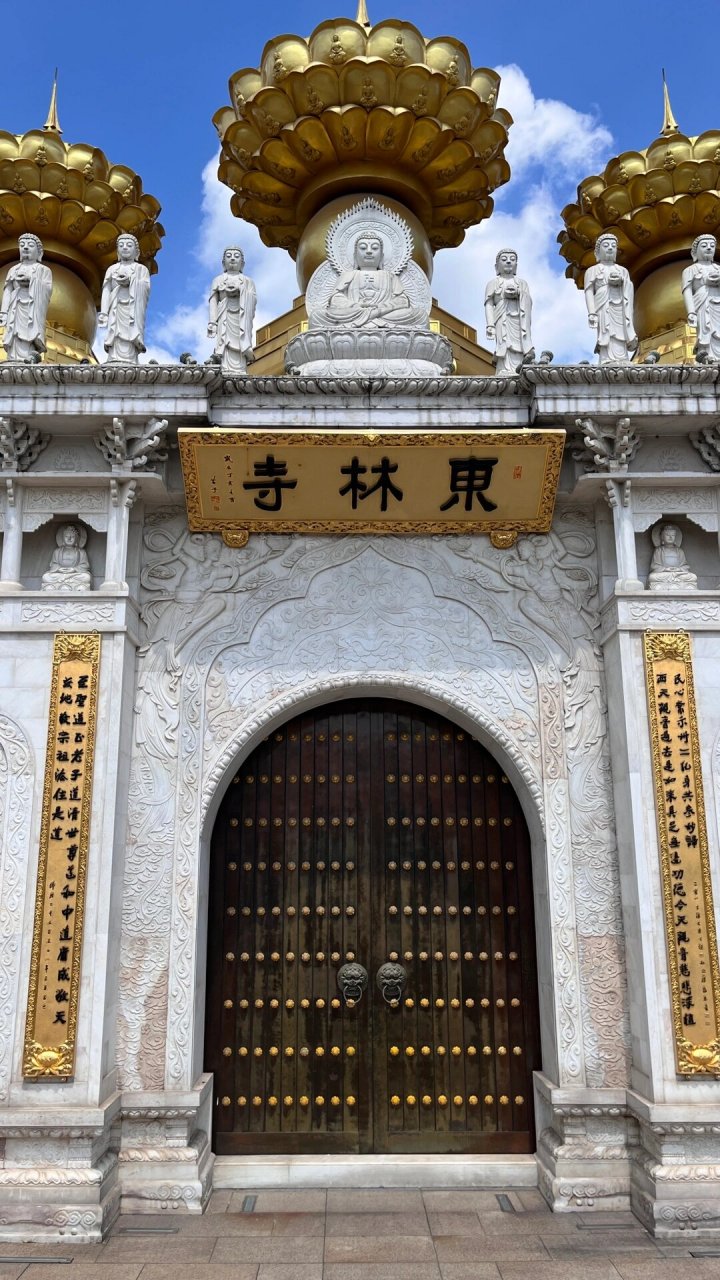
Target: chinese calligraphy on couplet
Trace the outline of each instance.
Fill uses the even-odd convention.
[[[55,636],[35,917],[23,1069],[26,1079],[67,1078],[73,1074],[93,762],[100,637],[96,634],[63,634]]]
[[[654,783],[661,863],[678,1074],[689,1075],[707,1074],[720,1075],[720,1042],[717,1031],[720,1012],[720,976],[714,918],[690,643],[685,632],[647,632],[644,637],[645,663],[653,757]]]

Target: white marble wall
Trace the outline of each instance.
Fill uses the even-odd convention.
[[[643,627],[683,626],[692,631],[716,901],[720,895],[716,777],[720,765],[718,472],[690,440],[691,428],[720,414],[717,391],[706,371],[531,369],[515,380],[438,380],[422,388],[385,384],[368,403],[355,387],[298,384],[290,379],[214,383],[208,370],[139,370],[131,387],[117,370],[49,371],[42,366],[15,374],[0,367],[0,411],[53,422],[53,439],[24,475],[13,475],[28,536],[21,568],[22,586],[0,596],[0,1024],[0,1219],[0,1238],[99,1237],[118,1208],[202,1210],[212,1185],[211,1082],[203,1073],[205,948],[209,843],[219,799],[239,763],[268,731],[303,708],[344,696],[395,695],[437,709],[479,737],[496,756],[518,792],[532,836],[544,1069],[536,1088],[539,1184],[556,1209],[625,1205],[629,1199],[652,1228],[672,1234],[688,1223],[711,1233],[720,1219],[720,1167],[712,1156],[720,1128],[720,1083],[678,1081],[674,1071],[640,638]],[[90,439],[117,413],[141,424],[154,414],[182,424],[310,425],[463,426],[575,425],[577,414],[595,414],[611,438],[617,416],[631,413],[641,436],[637,459],[613,475],[614,512],[606,504],[608,474],[568,459],[553,533],[498,552],[483,538],[254,538],[239,552],[201,534],[190,548],[174,458],[163,472],[105,463]],[[103,632],[102,681],[76,1079],[68,1084],[25,1085],[20,1073],[53,632],[78,628]],[[681,513],[694,525],[685,545],[706,589],[686,598],[614,593],[620,536],[641,577],[648,564],[647,532],[656,518]],[[75,514],[92,528],[96,591],[64,599],[34,591],[47,549],[30,539],[52,519]],[[102,589],[109,562],[119,585]],[[129,522],[131,557],[120,573]],[[12,526],[7,486],[2,515]]]

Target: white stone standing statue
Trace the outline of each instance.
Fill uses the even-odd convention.
[[[691,247],[692,264],[682,272],[682,291],[687,313],[688,323],[697,327],[696,356],[700,362],[720,362],[720,264],[714,261],[718,242],[713,235],[706,234],[697,237]]]
[[[675,524],[668,523],[655,526],[651,534],[654,547],[647,587],[651,591],[697,590],[697,577],[690,569],[685,554],[681,549],[682,532]]]
[[[42,578],[41,587],[42,591],[89,591],[91,587],[91,575],[88,557],[84,549],[87,542],[87,532],[82,526],[70,523],[58,527],[56,537],[57,547],[53,552],[48,569]]]
[[[223,272],[213,279],[209,301],[209,311],[208,336],[215,338],[214,356],[219,359],[222,372],[228,374],[247,374],[247,364],[253,360],[252,340],[253,326],[257,297],[254,282],[243,274],[244,262],[244,252],[237,246],[228,246],[223,255]]]
[[[495,262],[496,276],[486,285],[485,300],[486,334],[489,340],[495,340],[495,373],[500,376],[511,376],[516,373],[525,358],[533,354],[531,331],[532,302],[528,285],[525,280],[517,277],[518,254],[510,248],[498,251]]]
[[[37,235],[26,233],[19,237],[18,243],[20,262],[13,265],[7,273],[0,305],[0,322],[5,328],[3,343],[9,361],[31,363],[38,363],[46,349],[46,325],[48,308],[52,291],[52,271],[42,263],[43,245]]]
[[[586,269],[584,288],[590,327],[597,330],[596,352],[601,365],[630,362],[638,344],[633,315],[634,289],[628,270],[617,264],[618,239],[613,233],[603,233],[595,243],[596,264]]]
[[[148,269],[139,262],[139,244],[135,236],[123,232],[117,239],[118,262],[108,268],[104,278],[100,313],[98,317],[99,327],[108,327],[104,345],[108,358],[108,363],[131,365],[138,363],[140,353],[145,352],[144,337],[145,320],[150,290],[150,275]]]

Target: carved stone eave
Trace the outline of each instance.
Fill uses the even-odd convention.
[[[0,386],[40,387],[77,386],[130,386],[134,387],[167,386],[211,387],[220,380],[219,370],[216,366],[194,365],[143,365],[133,366],[102,364],[98,365],[24,365],[4,363],[0,365]]]
[[[579,365],[526,365],[518,378],[528,386],[592,386],[596,387],[639,386],[661,386],[720,387],[720,366],[710,365],[706,366],[690,364],[678,365],[651,365],[637,364],[596,366],[583,364]]]
[[[440,397],[463,396],[514,397],[522,395],[526,391],[519,377],[510,378],[441,376],[435,377],[393,377],[373,378],[351,377],[309,377],[282,375],[262,378],[246,377],[224,378],[219,392],[224,396],[243,395],[343,396],[347,395],[375,397],[398,395],[410,397]]]
[[[448,376],[433,378],[306,378],[283,375],[271,377],[222,377],[217,366],[195,365],[23,365],[4,363],[0,365],[0,386],[176,386],[207,387],[224,395],[281,394],[391,394],[401,389],[408,394],[518,396],[537,386],[659,386],[720,387],[720,366],[687,364],[679,365],[527,365],[514,377]]]

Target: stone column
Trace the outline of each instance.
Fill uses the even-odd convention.
[[[720,1234],[720,1169],[715,1146],[720,1128],[718,1084],[709,1077],[679,1078],[676,1068],[658,836],[655,809],[653,763],[644,672],[642,636],[645,630],[684,629],[691,633],[694,672],[710,843],[717,839],[712,808],[713,747],[720,731],[717,666],[720,655],[720,602],[709,594],[667,597],[649,593],[639,598],[615,598],[604,607],[603,643],[608,694],[609,728],[627,960],[632,1046],[631,1086],[627,1096],[628,1121],[634,1141],[631,1151],[631,1207],[652,1233],[686,1243],[690,1234],[718,1241]],[[720,889],[714,872],[716,902]]]
[[[4,515],[4,529],[2,551],[2,559],[0,567],[0,594],[12,593],[22,589],[20,578],[23,534],[22,536],[22,516],[24,489],[15,481],[6,479],[6,495]]]
[[[127,590],[127,584],[125,580],[130,512],[137,495],[137,483],[133,481],[122,483],[112,479],[111,484],[111,502],[109,510],[106,549],[105,578],[101,589],[112,589]]]
[[[644,584],[638,579],[634,522],[630,501],[630,481],[626,479],[620,480],[608,479],[606,483],[609,504],[612,510],[615,536],[617,568],[617,576],[616,591],[635,591],[644,589]]]

